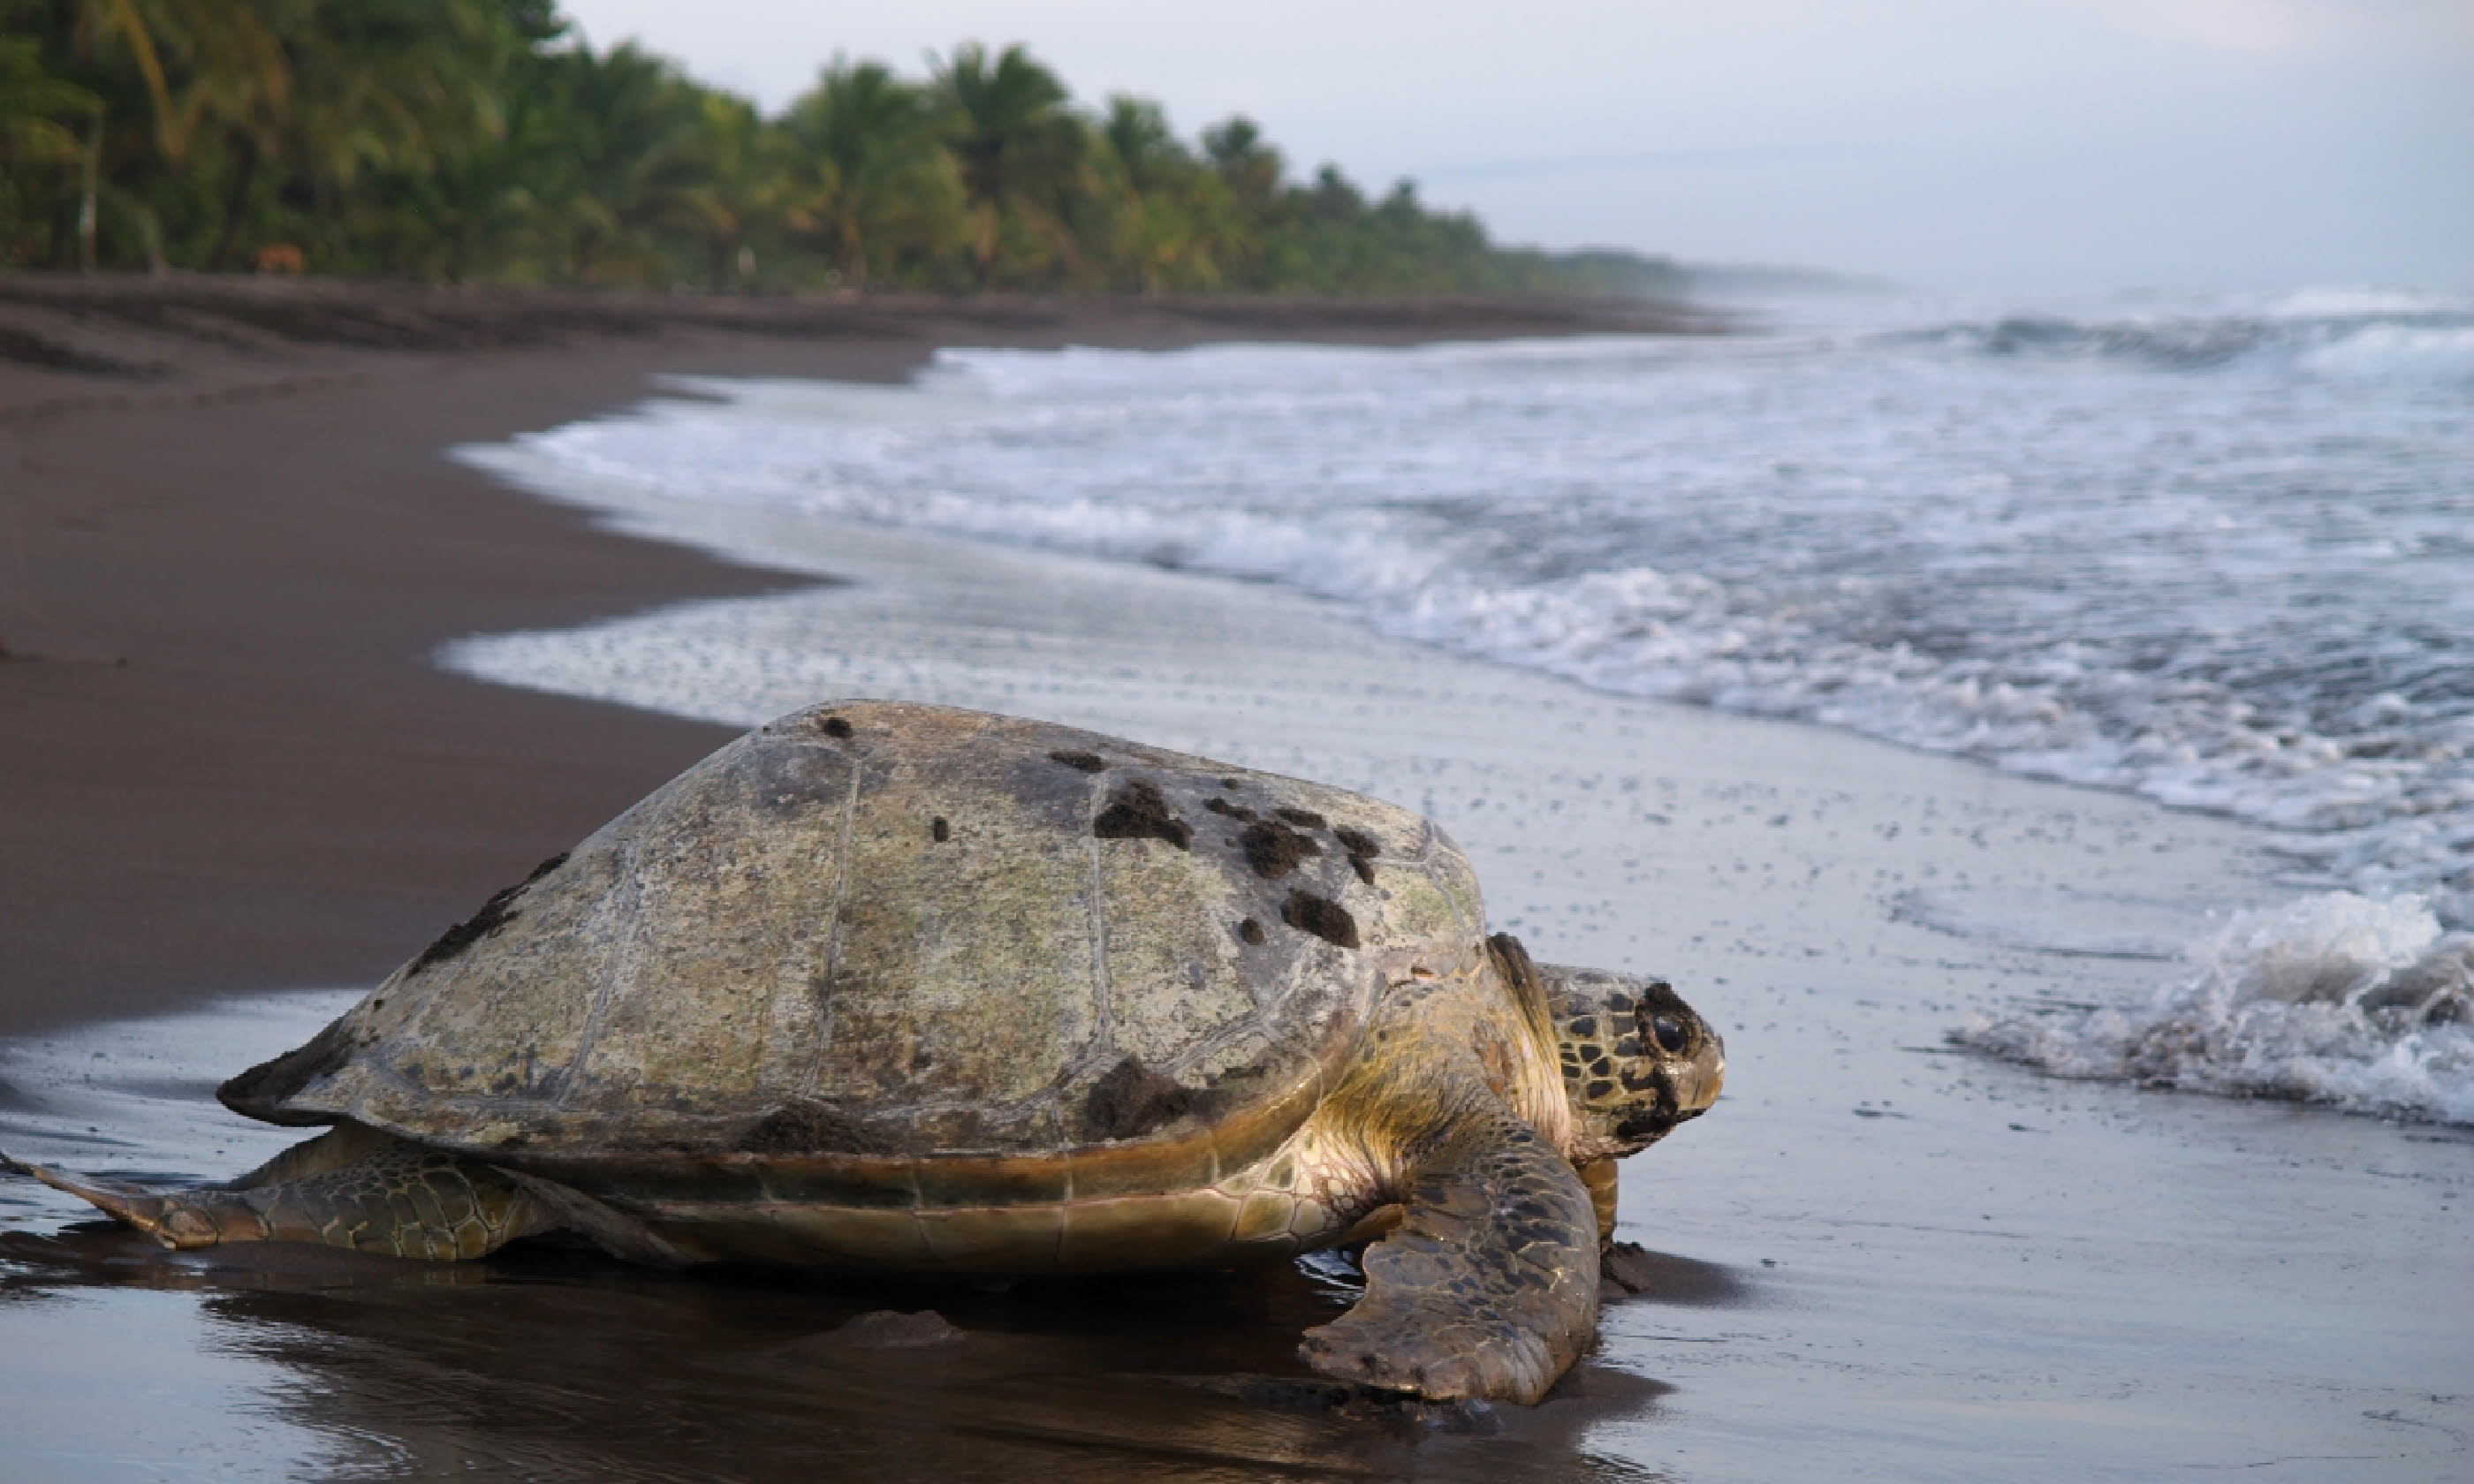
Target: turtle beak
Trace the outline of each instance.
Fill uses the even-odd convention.
[[[1711,1106],[1718,1097],[1724,1081],[1725,1062],[1723,1042],[1714,1031],[1707,1031],[1705,1043],[1692,1059],[1677,1070],[1674,1081],[1679,1119],[1695,1116]]]

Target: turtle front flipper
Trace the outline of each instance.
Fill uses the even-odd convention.
[[[1496,1103],[1447,1125],[1407,1169],[1405,1215],[1397,1229],[1363,1256],[1367,1294],[1345,1317],[1307,1332],[1299,1355],[1324,1376],[1439,1400],[1472,1398],[1535,1403],[1576,1359],[1594,1335],[1598,1310],[1600,1234],[1591,1196],[1568,1161],[1511,1112]]]
[[[306,1242],[412,1258],[453,1260],[480,1257],[510,1240],[544,1230],[551,1224],[540,1201],[497,1170],[348,1124],[285,1152],[267,1165],[225,1186],[166,1190],[34,1165],[0,1156],[0,1164],[81,1198],[176,1250],[240,1242]]]

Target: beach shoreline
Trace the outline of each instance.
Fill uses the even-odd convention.
[[[0,1034],[171,1010],[230,991],[374,981],[501,882],[565,846],[728,736],[713,727],[477,684],[430,665],[435,648],[463,634],[579,622],[690,598],[752,593],[808,581],[608,532],[578,512],[521,497],[448,458],[448,449],[615,411],[652,395],[661,373],[900,381],[949,344],[1162,347],[1233,337],[1393,344],[1447,338],[1706,327],[1710,318],[1662,305],[1588,300],[1106,300],[705,298],[255,279],[0,276],[0,885],[13,904],[0,923]]]

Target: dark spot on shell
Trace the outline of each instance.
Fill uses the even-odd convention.
[[[278,1106],[315,1081],[341,1069],[352,1059],[355,1041],[345,1024],[346,1017],[329,1023],[306,1043],[231,1077],[218,1088],[216,1096],[225,1106],[244,1115],[282,1125],[303,1126],[333,1121],[324,1114],[304,1116],[285,1112]]]
[[[827,735],[838,739],[847,739],[853,735],[853,728],[848,721],[837,716],[829,716],[824,718],[817,724],[819,730]]]
[[[1615,1054],[1627,1058],[1637,1058],[1643,1053],[1637,1034],[1627,1034],[1617,1041],[1613,1049]]]
[[[1069,751],[1054,751],[1049,755],[1052,760],[1085,773],[1095,774],[1104,770],[1106,766],[1105,762],[1095,754],[1086,752]]]
[[[938,843],[948,842],[951,835],[951,829],[947,820],[942,817],[933,819],[931,831],[933,839]]]
[[[1239,836],[1238,843],[1251,868],[1264,879],[1277,879],[1295,870],[1306,857],[1321,855],[1321,848],[1316,842],[1276,821],[1263,821],[1251,825]]]
[[[1282,819],[1302,828],[1322,828],[1327,825],[1324,817],[1312,811],[1291,807],[1281,807],[1273,811]]]
[[[1245,821],[1251,821],[1257,818],[1254,811],[1241,805],[1234,805],[1216,796],[1205,801],[1204,807],[1209,811],[1230,818]]]
[[[1250,917],[1240,922],[1237,931],[1242,940],[1250,945],[1261,945],[1265,940],[1265,933],[1259,922]]]
[[[1605,1078],[1613,1076],[1613,1070],[1611,1061],[1602,1055],[1589,1064],[1589,1070],[1593,1076]]]
[[[1612,1095],[1614,1089],[1614,1085],[1612,1081],[1599,1080],[1589,1083],[1585,1089],[1585,1096],[1592,1100],[1600,1099]]]
[[[1121,1139],[1139,1137],[1180,1117],[1205,1111],[1208,1098],[1143,1065],[1138,1059],[1129,1055],[1094,1084],[1084,1103],[1082,1122],[1085,1138]]]
[[[1650,1090],[1656,1086],[1656,1074],[1654,1070],[1643,1070],[1628,1067],[1620,1073],[1620,1081],[1626,1090],[1636,1092]]]
[[[1190,850],[1192,828],[1174,814],[1156,785],[1146,779],[1134,779],[1118,788],[1093,823],[1093,833],[1100,838],[1156,838]]]
[[[1221,782],[1223,787],[1231,790],[1236,790],[1244,787],[1242,779],[1232,778],[1223,778]]]
[[[743,1152],[776,1154],[827,1153],[858,1154],[881,1152],[880,1141],[871,1137],[863,1125],[833,1107],[818,1102],[797,1101],[782,1105],[753,1125],[738,1143]]]
[[[1570,1034],[1576,1037],[1589,1037],[1596,1034],[1597,1027],[1594,1017],[1582,1017],[1571,1021],[1569,1027]]]
[[[1360,944],[1356,923],[1350,914],[1336,902],[1302,891],[1293,891],[1282,908],[1282,919],[1288,925],[1312,934],[1344,948],[1357,948]]]
[[[498,931],[517,916],[513,904],[529,886],[564,863],[569,857],[565,851],[541,863],[523,881],[494,894],[471,919],[455,923],[423,950],[405,970],[407,978],[428,968],[459,956],[478,941]]]
[[[1379,841],[1365,831],[1345,826],[1334,829],[1333,833],[1345,850],[1350,865],[1363,883],[1372,885],[1375,879],[1372,862],[1382,852]]]

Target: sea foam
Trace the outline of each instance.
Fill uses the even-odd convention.
[[[2474,1124],[2474,934],[2444,932],[2424,899],[2411,895],[2380,901],[2342,892],[2316,895],[2275,909],[2238,913],[2190,954],[2193,970],[2143,1005],[2112,1006],[2043,1002],[1997,1015],[1976,1014],[1952,1041],[2068,1077],[2132,1081],[2150,1087],[2325,1103],[2358,1112]]]

